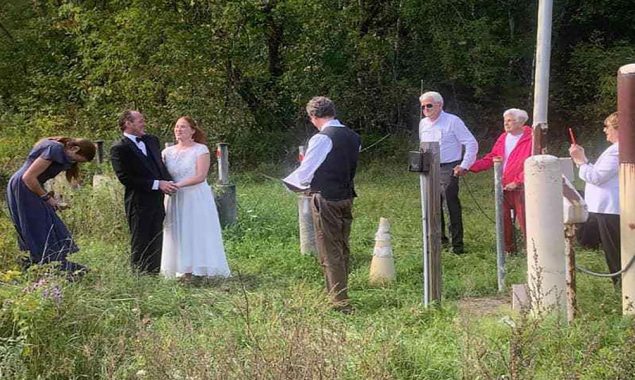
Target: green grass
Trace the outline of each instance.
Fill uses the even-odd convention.
[[[406,172],[404,164],[363,163],[357,182],[359,197],[355,202],[351,241],[352,269],[349,292],[356,310],[352,316],[342,315],[330,310],[324,293],[322,276],[314,258],[299,254],[296,197],[256,171],[232,177],[237,186],[240,222],[224,231],[225,246],[234,278],[191,286],[155,277],[132,275],[128,266],[128,240],[120,191],[83,189],[71,195],[72,208],[62,215],[82,247],[73,259],[93,269],[83,280],[73,283],[35,271],[20,274],[3,272],[0,290],[0,379],[228,379],[301,379],[324,378],[353,379],[487,379],[505,375],[517,379],[585,379],[628,378],[634,371],[635,331],[632,321],[621,317],[621,299],[608,280],[579,275],[578,282],[579,317],[570,327],[558,316],[535,318],[512,312],[508,306],[482,312],[466,310],[460,300],[477,297],[476,304],[491,299],[510,299],[509,294],[497,295],[494,225],[475,204],[493,217],[492,173],[469,176],[461,185],[467,255],[443,254],[443,301],[427,309],[421,305],[422,291],[420,202],[417,175]],[[398,279],[386,287],[372,287],[367,282],[375,235],[380,216],[389,218]],[[507,284],[526,282],[526,258],[520,255],[507,262]],[[606,267],[600,252],[579,250],[577,258],[580,264],[603,272]],[[5,214],[1,218],[3,258],[17,254]],[[43,294],[58,285],[64,298],[59,302]],[[48,282],[35,290],[26,289],[44,276]],[[265,174],[280,176],[283,169],[268,167]]]

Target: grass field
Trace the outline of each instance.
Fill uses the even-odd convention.
[[[342,315],[329,309],[319,268],[314,258],[299,254],[296,197],[265,176],[281,177],[285,169],[269,166],[232,177],[238,188],[239,222],[224,231],[226,251],[234,275],[231,279],[187,285],[155,277],[133,275],[128,266],[128,238],[120,189],[92,191],[89,186],[71,194],[72,208],[62,214],[82,248],[72,259],[89,266],[93,270],[79,282],[69,283],[41,268],[24,273],[6,267],[16,252],[13,229],[4,213],[0,220],[2,252],[5,270],[0,274],[0,378],[13,379],[497,379],[628,379],[635,373],[635,324],[621,316],[621,298],[608,280],[579,275],[578,283],[579,318],[570,326],[558,313],[538,318],[511,312],[509,292],[497,294],[493,199],[491,172],[470,176],[461,182],[467,255],[458,256],[443,252],[443,301],[427,309],[421,305],[422,286],[420,202],[417,176],[406,171],[405,164],[372,162],[361,164],[357,182],[359,196],[354,207],[350,293],[356,312],[352,315]],[[379,217],[389,218],[398,280],[383,288],[368,285],[368,274]],[[519,255],[507,262],[507,284],[525,282],[527,257]],[[600,271],[606,271],[601,252],[580,250],[577,257],[579,264]]]

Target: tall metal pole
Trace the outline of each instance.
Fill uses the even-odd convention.
[[[504,196],[502,182],[502,158],[495,158],[494,161],[495,185],[495,199],[496,203],[495,207],[496,217],[496,238],[497,260],[497,269],[498,291],[502,293],[505,289],[505,265],[504,242],[503,204],[504,200]]]
[[[533,135],[532,136],[532,154],[543,154],[546,146],[545,138],[548,127],[548,106],[549,84],[550,57],[551,47],[552,11],[552,0],[539,0],[536,54],[535,84],[534,89]]]
[[[619,131],[619,154],[620,166],[619,170],[620,212],[621,259],[622,268],[626,268],[635,255],[635,198],[632,194],[635,194],[635,64],[630,64],[621,67],[618,72],[617,84],[618,96]],[[631,266],[622,275],[622,303],[624,315],[635,315],[635,269]]]

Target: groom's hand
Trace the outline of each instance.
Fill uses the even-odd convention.
[[[174,193],[178,190],[178,186],[177,186],[171,181],[159,181],[159,189],[164,193],[169,195]]]

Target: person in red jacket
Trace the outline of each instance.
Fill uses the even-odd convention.
[[[526,111],[520,109],[512,108],[503,112],[505,132],[498,137],[491,151],[473,164],[469,170],[475,173],[493,168],[495,158],[502,159],[503,169],[502,183],[504,192],[503,212],[504,218],[503,231],[504,229],[505,250],[507,254],[516,253],[516,249],[513,231],[513,222],[511,209],[525,238],[525,207],[523,186],[524,182],[524,161],[531,155],[532,141],[532,128],[524,124],[529,119]]]

